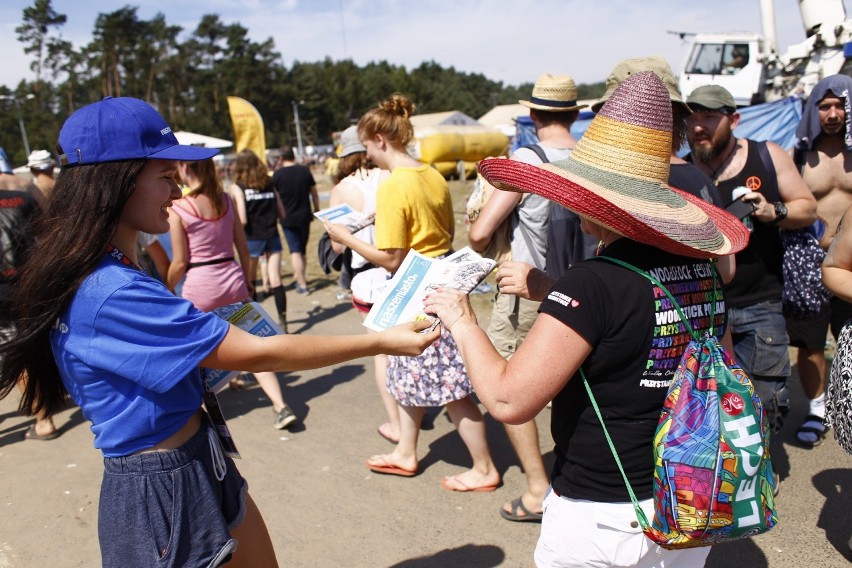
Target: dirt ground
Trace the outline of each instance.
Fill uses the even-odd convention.
[[[363,463],[369,455],[390,450],[392,446],[375,432],[384,415],[373,378],[372,359],[364,359],[316,371],[279,374],[286,398],[302,421],[292,433],[273,430],[271,407],[259,387],[224,392],[219,398],[243,458],[238,464],[269,526],[280,564],[291,567],[466,567],[477,568],[529,566],[540,525],[506,522],[497,514],[501,504],[523,492],[523,478],[501,426],[487,415],[489,441],[504,484],[494,493],[452,494],[440,488],[440,479],[470,465],[463,445],[444,412],[430,411],[420,442],[420,473],[411,479],[372,474]],[[97,507],[102,465],[99,453],[92,448],[92,436],[78,408],[71,406],[56,418],[63,434],[52,442],[24,441],[21,436],[32,420],[17,413],[17,397],[13,395],[0,402],[0,568],[98,566]],[[782,478],[778,526],[765,535],[712,549],[706,567],[847,567],[852,559],[846,543],[852,531],[852,472],[850,459],[831,438],[814,451],[797,447],[792,433],[806,411],[796,376],[791,379],[795,404],[788,426],[775,440],[773,458]],[[288,292],[290,332],[317,334],[364,333],[359,318],[346,301],[337,300],[337,283],[318,272],[315,250],[308,252],[312,293],[308,297]],[[548,432],[549,412],[546,408],[538,418],[542,450],[551,462],[552,441]],[[461,217],[465,184],[453,182],[460,246],[465,243]],[[473,297],[484,325],[490,309],[489,294]],[[291,282],[288,266],[284,266],[286,284]],[[328,184],[318,176],[323,191]],[[315,222],[313,244],[319,227]]]

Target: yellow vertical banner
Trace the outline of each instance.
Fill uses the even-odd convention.
[[[228,95],[227,100],[235,137],[235,151],[239,152],[247,148],[252,150],[265,164],[266,160],[266,148],[264,127],[262,117],[255,107],[245,99]]]

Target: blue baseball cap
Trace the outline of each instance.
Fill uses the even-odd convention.
[[[107,97],[100,101],[83,107],[75,112],[66,120],[59,134],[59,145],[64,153],[59,156],[61,166],[66,167],[78,165],[137,159],[153,159],[195,161],[210,158],[219,153],[218,149],[179,144],[171,129],[157,111],[150,105],[142,100],[126,97]]]

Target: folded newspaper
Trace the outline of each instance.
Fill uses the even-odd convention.
[[[468,247],[442,259],[429,258],[410,249],[402,264],[372,307],[365,320],[363,325],[375,331],[382,331],[395,325],[420,319],[427,319],[437,324],[436,317],[424,313],[424,297],[439,287],[447,287],[470,293],[496,266],[496,261],[481,256]]]
[[[374,217],[365,215],[353,209],[347,204],[342,204],[337,206],[320,210],[313,215],[321,221],[344,224],[353,233],[374,223]]]
[[[282,333],[278,325],[257,302],[243,303],[239,302],[211,310],[214,314],[245,331],[257,336],[264,337],[276,335]],[[213,392],[217,392],[227,386],[229,381],[237,375],[238,371],[206,369],[205,378],[207,384]]]

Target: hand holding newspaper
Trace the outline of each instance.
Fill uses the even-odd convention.
[[[354,233],[374,223],[374,217],[365,215],[360,212],[354,210],[347,204],[342,204],[337,206],[320,210],[314,213],[314,216],[322,222],[337,223],[346,225],[350,232]]]
[[[363,325],[375,331],[382,331],[398,324],[421,319],[428,319],[435,322],[431,329],[438,323],[436,318],[424,312],[423,298],[438,287],[447,287],[470,293],[496,266],[496,261],[481,257],[468,246],[443,259],[432,259],[410,249],[402,264],[372,307],[365,320]]]

